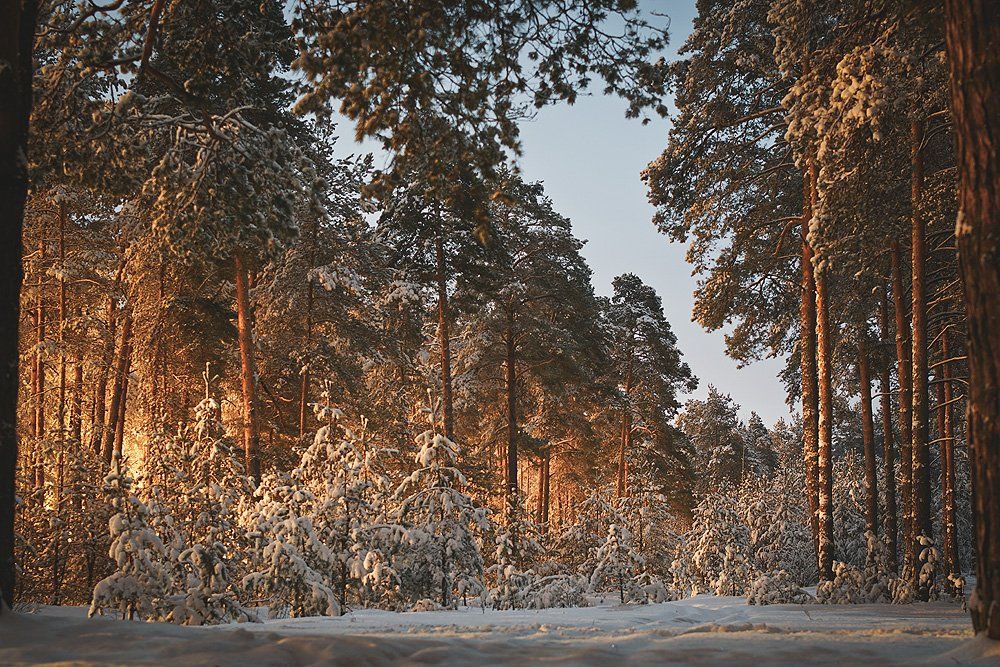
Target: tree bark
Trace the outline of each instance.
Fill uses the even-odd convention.
[[[818,547],[820,580],[825,581],[833,580],[834,537],[833,533],[832,464],[833,389],[832,380],[832,351],[829,314],[829,299],[826,275],[822,270],[816,273],[817,347],[817,366],[819,397],[818,440],[818,475],[819,509],[818,513],[819,541]]]
[[[899,413],[900,445],[899,451],[900,469],[899,495],[902,501],[902,518],[903,564],[905,569],[913,564],[912,495],[912,441],[911,432],[912,426],[911,411],[912,405],[910,347],[910,327],[905,307],[905,295],[903,287],[902,266],[902,255],[898,241],[893,241],[891,245],[892,283],[896,330],[895,341],[896,347]]]
[[[632,367],[633,361],[630,347],[630,355],[627,361],[625,373],[624,402],[622,413],[622,417],[618,463],[617,488],[617,497],[622,498],[626,496],[627,482],[627,471],[626,456],[631,447],[632,417],[630,406],[630,393],[632,389]]]
[[[801,228],[801,241],[802,249],[801,268],[800,337],[799,341],[804,448],[806,490],[810,512],[810,520],[817,565],[819,561],[818,486],[817,461],[818,449],[818,394],[816,360],[816,286],[812,260],[813,252],[808,240],[808,228],[812,215],[811,170],[806,170],[803,175],[803,214]]]
[[[450,337],[449,326],[450,322],[448,302],[447,279],[447,269],[444,248],[443,230],[440,225],[436,239],[436,277],[438,296],[438,334],[440,353],[444,431],[446,436],[450,440],[455,440],[454,429]]]
[[[955,443],[951,403],[953,397],[950,379],[951,373],[949,363],[942,363],[938,386],[938,435],[941,441],[942,518],[943,534],[943,551],[948,572],[952,575],[960,575],[961,567],[958,547],[955,494],[955,464],[954,459]],[[950,348],[948,332],[942,332],[941,341],[942,362],[950,358]]]
[[[518,443],[517,408],[516,385],[517,381],[516,368],[516,342],[514,305],[509,303],[506,315],[507,319],[505,375],[507,400],[507,441],[506,464],[506,500],[508,517],[513,517],[515,510],[516,497],[519,491],[518,482]]]
[[[17,423],[20,298],[22,279],[22,238],[24,207],[28,187],[27,158],[29,119],[32,106],[33,42],[36,18],[36,3],[32,0],[6,0],[0,8],[0,61],[6,64],[0,68],[0,221],[0,312],[0,611],[14,603],[15,578],[14,521],[16,498],[15,484],[18,453]]]
[[[253,344],[253,320],[249,297],[248,271],[242,255],[238,252],[234,254],[235,274],[235,284],[238,324],[238,340],[241,362],[242,395],[243,403],[243,439],[246,470],[255,485],[259,485],[261,477],[259,451],[258,413],[256,390],[256,368]]]
[[[890,364],[883,363],[880,370],[880,405],[882,428],[885,501],[885,534],[889,560],[886,566],[894,573],[898,571],[897,553],[898,544],[897,540],[898,530],[894,441],[892,422]],[[882,293],[879,315],[881,338],[884,343],[890,341],[888,307],[886,296]]]
[[[121,413],[121,405],[130,362],[130,356],[132,325],[132,310],[131,305],[127,305],[123,321],[121,341],[115,372],[115,380],[110,404],[102,438],[102,453],[105,466],[111,465],[115,451],[114,445],[116,434],[118,430],[118,420]]]
[[[956,138],[959,179],[959,211],[956,234],[968,323],[969,396],[967,412],[973,486],[977,552],[977,585],[969,605],[975,631],[1000,640],[1000,298],[1000,172],[1000,13],[990,0],[946,0],[946,44],[950,65],[951,110]]]
[[[299,435],[300,439],[305,437],[307,424],[310,377],[310,364],[308,359],[304,359],[301,375],[299,410]],[[313,326],[314,286],[311,274],[307,276],[305,349],[308,355],[312,342]],[[317,249],[319,224],[318,219],[311,226],[309,257],[309,272],[315,267],[315,260]]]
[[[866,495],[865,510],[866,530],[877,537],[879,532],[878,507],[877,463],[876,459],[874,426],[870,370],[867,343],[865,339],[867,332],[861,332],[859,339],[858,362],[860,385],[862,425],[865,471],[865,487]]]
[[[911,125],[911,287],[912,395],[912,466],[913,520],[911,540],[913,572],[915,578],[919,569],[920,537],[933,538],[933,531],[931,515],[928,431],[928,376],[926,286],[926,224],[920,209],[923,187],[923,160],[921,148],[924,134],[923,120],[914,120]],[[922,585],[917,593],[921,599],[927,599],[929,591]]]

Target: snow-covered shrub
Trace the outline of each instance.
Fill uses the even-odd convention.
[[[604,542],[599,548],[596,555],[596,564],[590,578],[591,585],[595,591],[612,590],[618,592],[621,604],[627,601],[646,602],[645,594],[640,587],[638,577],[642,573],[643,561],[633,547],[630,533],[627,528],[613,523],[609,526],[607,536]]]
[[[834,513],[834,540],[835,554],[837,559],[856,568],[863,568],[866,563],[868,545],[865,536],[866,525],[865,516],[865,491],[863,487],[863,466],[853,452],[848,452],[843,458],[835,461],[833,477]]]
[[[472,498],[460,490],[467,483],[464,476],[455,466],[458,453],[457,445],[444,436],[427,429],[415,439],[419,447],[416,459],[418,466],[399,486],[395,494],[398,504],[394,514],[395,521],[401,528],[402,542],[394,555],[393,566],[400,579],[401,594],[406,598],[417,600],[435,595],[446,608],[454,605],[457,597],[477,595],[483,592],[484,567],[479,538],[490,529],[485,509],[476,506]]]
[[[608,525],[616,520],[617,515],[614,508],[600,492],[596,491],[577,505],[574,521],[564,526],[554,539],[554,552],[557,559],[567,571],[582,574],[589,578],[596,564],[595,557],[598,549],[607,535]]]
[[[168,611],[165,600],[170,594],[173,587],[173,564],[169,550],[155,529],[169,521],[169,517],[164,515],[158,505],[143,503],[132,491],[133,479],[119,472],[121,465],[116,461],[105,481],[105,489],[116,512],[109,521],[110,542],[109,555],[116,569],[108,576],[96,584],[88,614],[92,616],[114,610],[118,611],[124,619],[162,620]]]
[[[267,604],[272,618],[286,616],[339,615],[340,603],[332,585],[332,576],[341,566],[340,560],[323,541],[314,524],[310,506],[315,505],[316,497],[290,476],[272,474],[263,479],[257,492],[258,502],[250,534],[253,544],[257,569],[244,577],[243,585]]]
[[[590,606],[586,596],[589,589],[589,583],[586,578],[580,576],[563,574],[537,578],[532,582],[524,595],[525,607],[535,609],[582,607]]]
[[[751,479],[744,484],[742,496],[745,500],[745,518],[750,531],[750,541],[755,560],[755,568],[761,572],[784,571],[801,585],[815,580],[817,572],[811,530],[808,523],[809,510],[802,489],[805,480],[800,472],[779,471],[772,477]]]
[[[737,510],[737,502],[727,491],[707,495],[695,509],[692,527],[685,538],[685,548],[679,557],[688,561],[673,570],[685,570],[694,581],[692,590],[702,591],[707,590],[719,595],[743,595],[753,579],[753,568],[749,530]]]
[[[752,605],[790,604],[803,604],[813,601],[813,597],[799,586],[795,577],[784,570],[779,570],[759,576],[753,583],[747,594],[747,604]]]
[[[816,598],[818,602],[828,604],[858,604],[870,602],[865,587],[865,576],[863,571],[853,565],[836,560],[833,565],[834,579],[822,582],[818,585]]]
[[[373,601],[391,594],[396,586],[396,578],[379,539],[380,522],[388,481],[376,464],[381,451],[366,440],[363,420],[360,433],[335,424],[334,410],[327,406],[317,406],[317,418],[328,420],[316,433],[312,443],[305,451],[293,474],[316,499],[312,508],[314,525],[317,533],[339,563],[330,574],[341,611],[347,608],[349,591],[361,602]]]
[[[530,605],[532,592],[537,575],[529,565],[538,561],[543,553],[538,537],[537,527],[526,517],[521,496],[518,494],[507,501],[509,509],[505,525],[498,528],[497,532],[494,564],[488,568],[487,573],[495,583],[489,592],[489,600],[494,609],[514,609],[523,608]]]

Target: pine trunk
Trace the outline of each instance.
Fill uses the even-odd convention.
[[[923,160],[921,148],[924,134],[923,121],[914,121],[911,125],[911,297],[912,425],[911,431],[913,503],[912,547],[911,561],[914,565],[914,577],[919,569],[920,537],[933,538],[931,514],[928,433],[929,429],[926,287],[926,229],[924,217],[920,211],[923,187]],[[927,599],[928,590],[923,585],[918,592],[921,599]]]
[[[816,355],[816,285],[812,260],[813,252],[808,240],[808,229],[812,214],[810,169],[803,173],[803,217],[801,227],[801,239],[802,249],[801,268],[800,337],[799,341],[804,448],[806,490],[810,512],[810,520],[817,565],[819,561],[818,486],[817,459],[818,451],[818,397]]]
[[[880,405],[882,428],[885,501],[885,534],[889,560],[887,566],[894,574],[898,569],[897,555],[898,543],[898,529],[894,440],[892,421],[890,364],[883,363],[880,370]],[[883,343],[890,341],[888,307],[886,296],[883,291],[879,310],[880,332]]]
[[[832,460],[833,393],[832,376],[832,351],[829,315],[829,296],[827,290],[827,279],[823,272],[816,272],[817,346],[817,367],[819,398],[818,437],[818,475],[819,509],[818,515],[819,539],[818,550],[820,579],[827,582],[833,579],[834,540],[833,533]]]
[[[865,489],[866,495],[865,510],[866,530],[877,537],[879,532],[878,511],[879,500],[877,480],[877,467],[870,371],[867,344],[865,339],[866,333],[862,332],[859,339],[858,360],[858,365],[860,384],[862,426],[865,472]]]
[[[506,348],[505,374],[507,406],[507,441],[506,464],[506,500],[508,517],[512,517],[515,511],[515,504],[518,491],[518,449],[517,437],[518,433],[516,385],[517,381],[516,368],[516,350],[514,305],[510,304],[507,311],[507,329],[505,342]]]
[[[436,279],[438,295],[438,338],[440,353],[444,431],[447,438],[454,441],[455,437],[454,430],[450,340],[446,260],[444,250],[443,230],[439,229],[436,239]]]
[[[974,497],[977,556],[977,586],[969,605],[975,630],[1000,640],[1000,298],[1000,172],[1000,14],[991,0],[946,0],[946,41],[951,73],[951,108],[956,139],[959,180],[959,212],[956,233],[968,324],[969,393],[967,415]]]
[[[913,510],[911,413],[912,405],[910,347],[910,327],[906,312],[902,270],[902,255],[898,242],[894,241],[891,246],[892,276],[892,284],[896,329],[895,341],[896,347],[899,413],[900,445],[899,451],[900,469],[899,495],[902,502],[902,535],[904,562],[904,568],[912,566],[913,531],[912,510]]]
[[[131,306],[127,304],[123,322],[121,340],[115,371],[115,378],[110,405],[102,436],[102,455],[106,467],[112,463],[115,451],[114,444],[118,426],[118,419],[121,413],[121,407],[130,361],[130,353],[132,329],[132,313]]]
[[[305,438],[307,424],[310,378],[310,359],[303,359],[303,365],[301,373],[299,409],[299,439]],[[307,274],[305,348],[308,355],[311,350],[313,327],[314,287],[312,276]],[[311,226],[309,261],[309,272],[315,267],[316,254],[318,241],[318,221]]]
[[[958,575],[961,571],[957,537],[955,490],[955,462],[954,458],[955,444],[951,405],[952,395],[950,366],[947,362],[950,354],[950,346],[947,332],[942,332],[941,341],[942,366],[938,386],[938,436],[940,440],[941,463],[943,550],[946,564],[949,574]]]
[[[32,50],[37,7],[33,0],[7,0],[0,10],[0,61],[6,64],[0,68],[0,218],[3,222],[0,226],[0,611],[14,603],[15,578],[14,521],[16,498],[15,482],[18,453],[17,427],[19,339],[18,334],[22,278],[22,236],[24,207],[28,184],[27,163],[28,125],[32,102]]]
[[[622,411],[622,417],[618,463],[617,486],[617,497],[622,498],[626,496],[627,482],[627,471],[626,456],[631,446],[632,418],[630,406],[630,393],[632,389],[632,358],[630,353],[625,372],[624,403]]]
[[[255,486],[259,485],[261,477],[259,453],[259,438],[257,412],[256,379],[256,368],[253,344],[253,322],[249,296],[249,284],[247,268],[241,254],[237,252],[234,256],[235,270],[235,286],[237,306],[238,330],[238,341],[241,361],[243,434],[244,453],[246,469]]]

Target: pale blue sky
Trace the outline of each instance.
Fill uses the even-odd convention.
[[[640,172],[665,146],[670,121],[657,119],[645,126],[624,116],[625,104],[620,99],[598,95],[580,98],[574,106],[561,105],[543,110],[536,120],[522,125],[524,155],[521,164],[527,180],[542,180],[557,209],[572,220],[576,235],[588,241],[583,253],[594,271],[594,285],[599,294],[609,294],[614,276],[627,272],[636,274],[659,293],[686,360],[701,382],[694,396],[702,397],[711,383],[742,405],[744,418],[756,410],[768,424],[788,414],[784,389],[776,376],[783,362],[769,360],[741,369],[725,354],[722,332],[708,333],[691,320],[692,296],[696,282],[685,259],[685,245],[669,242],[651,223],[653,213]],[[670,16],[670,58],[688,37],[695,12],[693,0],[647,0],[642,6]]]
[[[741,369],[725,354],[722,332],[708,333],[690,319],[696,281],[684,259],[684,244],[670,243],[651,223],[653,208],[649,205],[640,173],[665,147],[670,120],[657,119],[647,125],[625,117],[625,104],[621,100],[599,94],[580,97],[574,106],[562,105],[543,109],[535,120],[522,124],[523,159],[519,162],[527,180],[542,181],[557,210],[571,219],[577,236],[588,241],[582,252],[593,269],[595,288],[599,294],[609,295],[613,278],[621,273],[635,273],[661,295],[666,315],[676,333],[683,356],[701,382],[693,397],[703,397],[711,383],[740,403],[744,419],[756,410],[767,424],[788,415],[784,389],[776,376],[783,363],[770,359]],[[670,17],[670,46],[666,55],[672,58],[688,36],[695,13],[694,0],[645,0],[642,7]],[[349,150],[372,150],[368,142],[362,147],[350,144],[348,131],[341,145]]]

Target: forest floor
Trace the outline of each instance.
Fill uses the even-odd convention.
[[[973,637],[968,616],[958,604],[944,602],[904,605],[801,605],[747,606],[743,598],[702,595],[685,600],[645,606],[619,605],[607,600],[588,608],[494,611],[473,607],[450,611],[399,613],[361,609],[338,618],[321,617],[267,621],[263,623],[194,628],[87,618],[82,607],[41,607],[34,612],[0,615],[0,665],[52,664],[99,665],[112,664],[227,665],[345,665],[418,664],[477,665],[550,663],[571,665],[660,664],[715,664],[738,665],[808,664],[867,665],[967,664],[1000,665],[1000,643]]]

